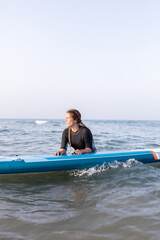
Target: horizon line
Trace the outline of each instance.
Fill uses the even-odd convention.
[[[91,120],[96,121],[160,121],[160,119],[98,119],[94,118],[96,119],[92,119],[86,118],[88,119],[83,119],[85,122],[85,120],[89,121],[93,121]],[[3,117],[1,118],[0,116],[0,120],[65,120],[65,118],[7,118]]]

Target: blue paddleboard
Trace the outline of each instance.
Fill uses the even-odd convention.
[[[61,156],[45,155],[20,156],[10,157],[0,157],[0,174],[24,173],[35,172],[55,171],[68,170],[79,169],[83,169],[102,166],[102,164],[107,165],[112,162],[116,161],[120,162],[124,162],[130,159],[134,159],[141,162],[145,164],[150,163],[156,163],[160,162],[160,149],[155,150],[139,150],[120,152],[97,153],[93,153],[78,155],[65,155]]]

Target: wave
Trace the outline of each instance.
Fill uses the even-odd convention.
[[[49,122],[46,120],[36,120],[35,122],[37,125],[46,124]]]
[[[122,167],[125,168],[129,168],[131,167],[133,163],[140,163],[136,160],[134,159],[130,159],[125,162],[121,162],[115,161],[111,163],[108,163],[107,166],[105,164],[101,164],[103,165],[99,167],[93,167],[88,169],[78,170],[74,170],[70,171],[70,176],[80,177],[84,176],[88,177],[91,176],[95,174],[99,174],[105,171],[108,171],[110,169]]]
[[[9,132],[9,130],[7,129],[2,129],[1,128],[0,133],[6,132]]]

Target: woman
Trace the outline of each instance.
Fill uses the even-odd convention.
[[[68,128],[66,128],[63,132],[62,137],[61,148],[57,153],[56,151],[55,155],[62,155],[66,154],[67,150],[67,147],[68,143],[71,149],[72,146],[75,150],[71,153],[74,153],[78,155],[86,153],[91,153],[97,150],[96,149],[94,146],[93,141],[93,137],[91,132],[83,123],[81,119],[81,115],[79,111],[75,109],[71,109],[67,111],[66,116],[66,124]]]

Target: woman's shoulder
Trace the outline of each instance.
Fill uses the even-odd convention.
[[[80,129],[83,133],[87,133],[92,134],[90,129],[86,127],[81,126]]]

